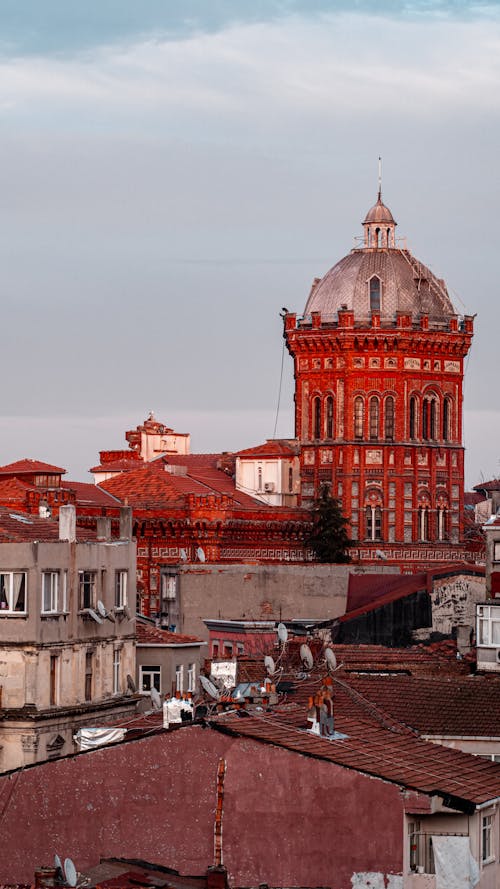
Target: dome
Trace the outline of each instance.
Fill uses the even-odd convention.
[[[382,203],[380,191],[376,204],[368,211],[363,223],[364,225],[372,223],[391,224],[396,225],[395,221],[390,210]]]
[[[382,324],[395,321],[398,312],[415,315],[428,314],[431,321],[445,321],[456,314],[448,295],[445,283],[419,262],[406,250],[382,248],[367,248],[353,250],[329,270],[323,278],[313,284],[303,315],[309,315],[313,312],[320,312],[325,318],[329,317],[333,320],[339,309],[346,308],[354,311],[356,320],[369,319],[373,307],[371,303],[372,289],[379,301]]]

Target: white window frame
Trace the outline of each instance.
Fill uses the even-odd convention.
[[[120,609],[124,609],[127,604],[128,582],[128,571],[121,569],[116,571],[115,576],[115,608]]]
[[[79,606],[80,610],[87,610],[95,607],[97,595],[97,571],[89,569],[83,569],[78,571],[79,588],[78,586],[79,602]],[[90,585],[90,592],[91,592],[89,604],[85,604],[84,597],[84,588],[88,582]],[[86,574],[88,577],[87,581],[85,578]]]
[[[500,648],[500,606],[492,606],[480,605],[477,610],[477,626],[476,630],[477,644],[482,647]],[[493,627],[496,629],[496,641],[494,641]]]
[[[188,663],[187,676],[187,691],[193,693],[195,692],[196,688],[196,663]]]
[[[14,615],[19,617],[27,615],[27,572],[19,571],[0,571],[0,584],[5,585],[5,593],[6,601],[0,604],[0,616]],[[24,609],[17,609],[16,606],[20,591],[16,594],[14,580],[15,577],[19,577],[24,578]],[[7,578],[2,584],[1,578]],[[21,579],[21,586],[23,582]]]
[[[487,864],[495,860],[494,837],[494,813],[482,814],[481,823],[481,858],[482,864]]]
[[[121,693],[121,686],[120,682],[121,676],[121,651],[119,648],[115,648],[113,654],[113,694],[117,695]]]
[[[55,614],[59,613],[59,571],[42,571],[42,614]],[[50,581],[49,598],[49,606],[46,608],[46,583]]]
[[[161,680],[161,665],[139,665],[139,692],[145,695],[150,694],[150,692],[153,687],[161,694],[162,685]],[[149,688],[144,688],[144,680],[147,676],[149,679]],[[158,684],[155,683],[155,676],[158,680]]]
[[[183,690],[184,680],[184,664],[177,664],[175,668],[175,675],[176,691],[182,693],[184,689]]]

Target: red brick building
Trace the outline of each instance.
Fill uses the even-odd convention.
[[[319,489],[326,483],[340,500],[351,527],[351,536],[359,542],[359,558],[370,559],[383,552],[385,557],[406,562],[464,558],[459,549],[463,538],[463,492],[462,397],[463,363],[473,335],[473,317],[458,317],[443,282],[395,240],[396,221],[378,194],[378,200],[365,217],[363,243],[338,262],[322,279],[315,279],[302,318],[287,312],[283,334],[295,365],[295,433],[301,444],[301,506],[310,507]]]

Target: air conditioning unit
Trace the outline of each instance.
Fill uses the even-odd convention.
[[[271,493],[275,491],[275,483],[273,482],[266,482],[264,485],[264,491],[267,493]]]

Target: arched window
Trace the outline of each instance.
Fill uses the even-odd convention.
[[[431,398],[430,403],[430,440],[435,441],[437,437],[437,407],[436,398]]]
[[[362,397],[356,397],[354,404],[354,435],[356,439],[363,439],[364,425],[364,402]]]
[[[366,540],[379,541],[382,539],[382,511],[380,506],[372,506],[368,505],[365,510],[366,530]]]
[[[378,440],[379,434],[379,402],[377,397],[371,397],[369,405],[369,434],[370,440]]]
[[[389,441],[394,441],[394,399],[392,396],[388,396],[385,400],[385,439]]]
[[[321,399],[317,396],[313,401],[313,437],[318,440],[321,436]]]
[[[421,506],[418,511],[419,523],[419,539],[423,542],[427,542],[429,538],[429,511],[427,506]]]
[[[288,475],[288,489],[291,494],[293,491],[293,468],[289,466]]]
[[[369,285],[370,305],[370,311],[376,313],[380,312],[381,300],[381,283],[380,279],[376,275],[370,279]]]
[[[444,507],[437,508],[437,537],[439,541],[443,541],[447,539],[448,534],[447,527],[447,511]]]
[[[451,400],[446,396],[443,403],[443,412],[442,435],[443,441],[449,441],[451,438]]]
[[[422,440],[428,440],[429,436],[429,403],[427,399],[424,399],[422,409]]]
[[[409,427],[409,435],[411,440],[415,440],[417,435],[417,401],[414,395],[410,399]]]
[[[380,237],[381,233],[379,228],[378,227],[375,231],[375,239],[376,243],[375,245],[377,248],[380,247]]]
[[[387,239],[387,246],[390,247],[391,245],[391,232],[390,228],[388,228],[386,233]]]
[[[328,396],[326,400],[326,438],[333,438],[333,396]]]

